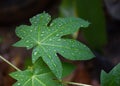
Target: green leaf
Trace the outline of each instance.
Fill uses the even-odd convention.
[[[75,4],[76,0],[62,0],[60,7],[60,16],[68,17],[69,16],[75,16],[76,15],[75,10]]]
[[[113,68],[109,73],[107,73],[104,71],[101,72],[101,86],[120,86],[120,64],[119,64]]]
[[[27,57],[24,61],[24,69],[25,69],[32,65],[32,62],[30,57]]]
[[[14,72],[10,74],[13,78],[17,80],[17,82],[12,86],[62,86],[62,84],[61,84],[50,70],[46,64],[45,66],[45,63],[41,60],[43,59],[39,59],[34,65],[34,66],[24,71],[20,71]]]
[[[91,22],[91,25],[83,31],[86,39],[88,43],[89,46],[95,50],[97,50],[101,51],[103,47],[107,42],[106,27],[105,18],[103,10],[103,4],[102,0],[75,0],[76,2],[76,12],[77,16],[81,17],[85,19],[86,19]]]
[[[77,41],[71,39],[67,39],[61,38],[62,36],[74,33],[75,32],[81,27],[86,27],[90,24],[88,22],[83,20],[79,18],[57,18],[50,23],[51,18],[49,14],[45,13],[44,13],[37,15],[30,19],[30,21],[32,25],[30,26],[24,25],[20,25],[22,26],[17,27],[16,32],[17,36],[18,36],[22,39],[13,45],[15,46],[22,47],[27,47],[27,49],[33,48],[32,57],[32,62],[34,63],[38,58],[42,58],[44,61],[49,67],[56,76],[57,78],[61,79],[62,75],[62,66],[60,61],[56,53],[58,53],[65,57],[66,58],[72,60],[87,60],[93,58],[93,55],[89,48],[88,48],[83,44]]]
[[[63,75],[62,76],[63,78],[67,76],[74,71],[76,67],[74,67],[76,66],[70,63],[63,62],[62,64],[63,66]]]

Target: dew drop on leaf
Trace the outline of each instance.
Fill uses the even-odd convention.
[[[43,34],[40,35],[43,36]]]
[[[74,55],[74,53],[71,54]]]
[[[36,24],[38,22],[33,22]]]
[[[80,26],[83,27],[83,25]]]
[[[54,50],[55,52],[57,51],[55,50]]]
[[[42,33],[45,33],[43,30]]]
[[[34,52],[34,55],[37,55],[37,52]]]
[[[30,42],[28,41],[27,39],[26,43]]]
[[[59,41],[61,41],[61,39],[56,40]]]
[[[36,17],[37,16],[32,17],[35,19]]]
[[[56,36],[59,36],[59,34],[56,34]]]
[[[20,83],[16,84],[19,85],[20,85]]]
[[[14,76],[19,76],[17,74]]]
[[[28,48],[29,48],[29,46],[25,46]]]
[[[53,24],[50,24],[50,26],[53,26]]]
[[[26,33],[24,30],[23,33]]]
[[[50,42],[52,39],[49,39]]]
[[[86,47],[86,45],[83,45],[83,47]]]

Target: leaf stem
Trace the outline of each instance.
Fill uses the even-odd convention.
[[[0,58],[12,67],[18,71],[22,71],[21,70],[11,63],[3,57],[0,55]]]
[[[68,84],[80,86],[91,86],[93,85],[89,85],[80,83],[70,82],[66,82],[66,84]]]

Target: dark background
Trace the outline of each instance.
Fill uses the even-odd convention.
[[[18,40],[19,40],[15,34],[15,27],[21,24],[29,24],[29,18],[39,13],[46,12],[47,12],[53,16],[54,17],[55,17],[59,16],[60,12],[59,7],[61,4],[62,0],[0,0],[0,55],[1,55],[10,61],[15,65],[21,69],[24,69],[24,59],[29,59],[31,56],[31,50],[28,51],[24,48],[18,48],[11,46]],[[107,8],[105,3],[103,1],[103,7],[102,7],[104,14],[106,22],[106,29],[107,41],[106,45],[101,49],[103,49],[103,53],[100,52],[96,50],[93,50],[93,51],[96,56],[97,57],[89,61],[85,61],[75,62],[76,65],[77,63],[77,67],[74,73],[72,74],[67,78],[65,79],[79,82],[80,82],[88,84],[92,84],[95,86],[99,86],[99,81],[100,83],[99,77],[100,79],[100,73],[102,69],[103,69],[108,72],[118,63],[120,62],[120,20],[115,18],[110,14],[108,9]],[[0,61],[0,86],[13,86],[11,85],[15,82],[8,74],[13,71],[16,71],[7,64],[1,60]],[[81,35],[79,33],[78,38],[78,40],[81,41]],[[83,40],[84,38],[84,37],[82,38]]]

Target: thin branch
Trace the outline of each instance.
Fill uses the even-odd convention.
[[[93,85],[89,85],[80,83],[70,82],[66,82],[66,84],[69,84],[79,86],[91,86]]]
[[[3,57],[1,55],[0,58],[12,67],[18,71],[22,71],[14,65]]]

